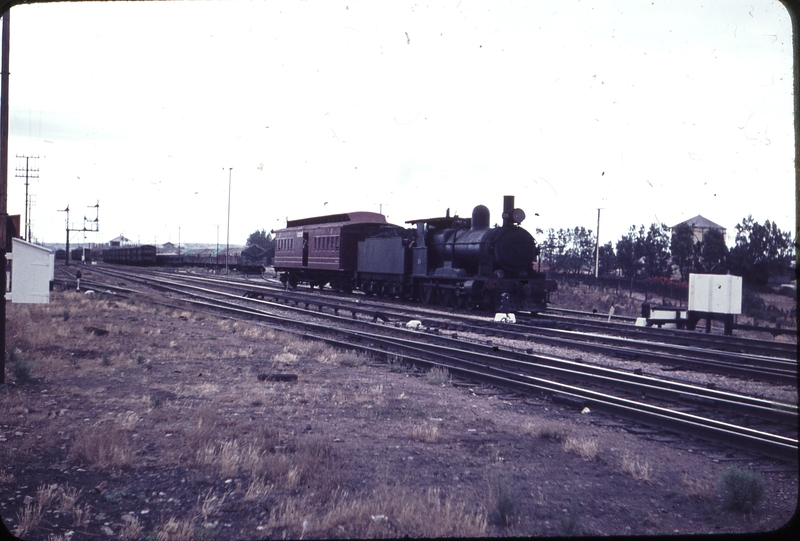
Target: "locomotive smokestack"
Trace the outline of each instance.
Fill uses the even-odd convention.
[[[514,210],[514,203],[515,199],[514,196],[504,196],[504,202],[502,218],[503,218],[503,227],[512,227],[514,224],[513,217],[512,217]]]

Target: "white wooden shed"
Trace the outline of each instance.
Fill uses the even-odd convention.
[[[7,281],[7,288],[11,291],[6,293],[6,299],[10,299],[14,303],[49,304],[51,283],[54,279],[55,255],[53,251],[44,247],[32,244],[17,238],[12,238],[12,252],[7,255],[7,259],[11,260],[10,289]]]

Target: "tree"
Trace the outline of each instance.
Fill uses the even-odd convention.
[[[609,275],[617,268],[617,260],[611,240],[605,244],[599,247],[599,275]]]
[[[704,233],[701,249],[701,257],[700,261],[704,271],[708,273],[721,273],[725,271],[726,263],[726,259],[728,255],[728,250],[723,233],[717,229],[710,229]]]
[[[274,257],[274,239],[271,234],[262,229],[261,231],[257,230],[249,235],[246,244],[248,246],[256,245],[264,249],[267,253],[267,258],[268,264],[271,263]]]
[[[635,235],[636,229],[632,224],[628,233],[619,240],[616,245],[616,249],[617,263],[624,276],[630,278],[635,275],[637,268],[637,262],[639,258],[637,254],[636,239]]]
[[[644,240],[645,269],[649,277],[669,277],[671,274],[669,247],[670,241],[667,233],[670,229],[664,224],[660,225],[653,223],[648,230]]]
[[[687,280],[689,274],[693,269],[694,265],[695,253],[694,234],[693,229],[689,224],[681,223],[673,229],[670,245],[670,249],[673,261],[678,267],[683,281]]]
[[[776,224],[766,220],[762,226],[749,215],[741,223],[736,225],[736,244],[728,256],[729,267],[732,273],[742,276],[745,280],[751,283],[766,284],[770,276],[774,276],[789,264],[795,253],[795,243],[791,240],[791,233],[781,231]]]

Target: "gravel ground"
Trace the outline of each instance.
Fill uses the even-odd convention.
[[[399,365],[389,366],[254,325],[182,309],[156,308],[143,300],[127,301],[56,292],[49,306],[8,305],[7,343],[14,346],[7,384],[0,389],[0,513],[6,525],[25,539],[220,539],[474,536],[651,535],[764,532],[785,526],[796,511],[798,498],[798,466],[750,456],[594,412],[584,413],[537,396],[521,396],[452,380],[442,373],[421,373]],[[763,498],[741,510],[726,504],[725,472],[733,466],[756,473],[763,483]],[[290,381],[273,381],[276,374]]]

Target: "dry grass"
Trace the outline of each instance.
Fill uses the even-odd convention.
[[[131,466],[135,456],[135,450],[129,442],[128,432],[115,423],[106,423],[100,422],[89,428],[85,429],[76,435],[68,454],[69,460],[76,463],[91,465],[100,469],[119,469]]]
[[[120,540],[131,541],[141,539],[141,535],[143,532],[143,528],[137,517],[132,517],[134,518],[124,523],[122,528],[119,533]]]
[[[709,501],[715,496],[715,485],[712,481],[705,479],[699,479],[684,473],[683,475],[682,482],[685,488],[688,496],[693,499],[703,501]]]
[[[198,495],[198,512],[203,517],[203,521],[206,522],[208,518],[216,515],[220,510],[226,499],[229,495],[228,493],[218,496],[211,488],[202,499]]]
[[[264,476],[260,476],[252,479],[249,484],[243,499],[246,501],[258,501],[262,500],[274,490],[274,485],[266,481]]]
[[[433,443],[439,440],[439,430],[438,426],[429,424],[422,424],[420,425],[413,425],[411,432],[411,437],[415,440],[428,443]]]
[[[155,538],[158,541],[195,541],[197,538],[197,526],[196,519],[180,520],[175,517],[172,517],[165,522],[158,526]]]
[[[4,470],[0,470],[0,484],[9,484],[13,483],[14,479],[14,477],[13,473],[9,473]]]
[[[598,453],[598,445],[596,441],[591,439],[583,438],[567,437],[563,443],[564,450],[568,452],[574,452],[586,460],[594,460]]]
[[[558,443],[564,441],[567,436],[567,430],[563,426],[552,424],[547,424],[537,428],[531,428],[538,437]]]
[[[75,510],[75,505],[81,493],[81,491],[75,488],[71,487],[67,484],[59,488],[60,492],[59,497],[59,511],[66,513],[73,513]]]
[[[653,468],[649,461],[645,458],[637,456],[631,456],[626,454],[622,459],[621,468],[622,472],[632,477],[637,480],[648,482],[653,481]]]
[[[445,497],[438,488],[430,488],[422,494],[401,489],[383,488],[371,494],[355,495],[340,489],[334,491],[325,510],[320,514],[317,510],[309,508],[305,502],[295,499],[288,499],[281,504],[270,517],[267,528],[286,529],[290,537],[329,538],[347,538],[456,537],[480,537],[486,535],[487,515],[483,509],[470,510],[466,504],[451,497]]]
[[[26,534],[35,530],[38,526],[42,517],[42,507],[37,501],[31,501],[23,505],[25,506],[17,514],[17,524],[14,530],[14,535],[21,537],[25,536]]]
[[[54,484],[46,485],[42,484],[37,488],[36,499],[37,503],[43,508],[48,506],[57,498],[60,491],[58,484]]]

